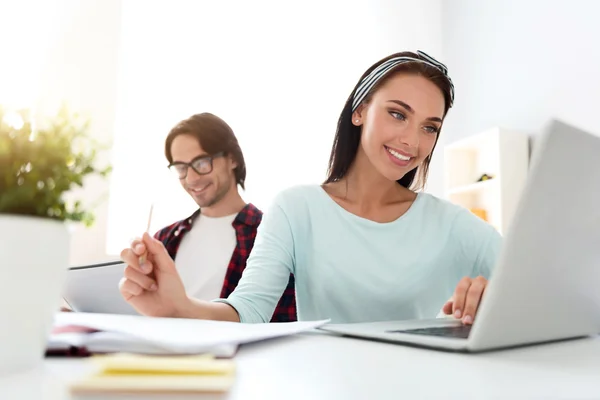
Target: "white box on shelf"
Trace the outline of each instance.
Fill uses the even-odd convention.
[[[469,209],[493,225],[501,234],[505,232],[511,220],[522,190],[526,182],[529,162],[529,135],[497,127],[480,133],[451,143],[445,146],[444,151],[446,196],[448,200]]]

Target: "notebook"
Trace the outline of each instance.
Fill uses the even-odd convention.
[[[139,315],[133,307],[124,299],[119,290],[119,282],[123,276],[126,264],[121,261],[111,261],[101,263],[78,266],[74,266],[69,269],[63,291],[63,298],[71,310],[78,312]]]
[[[64,325],[54,327],[47,344],[46,356],[72,356],[81,357],[98,354],[126,352],[135,354],[158,355],[180,354],[161,347],[160,343],[149,340],[141,340],[126,333],[100,330],[76,325]],[[225,344],[212,347],[205,352],[220,358],[230,358],[234,356],[237,350],[238,346],[234,344]]]
[[[185,393],[224,393],[230,390],[234,383],[236,370],[234,360],[228,360],[218,359],[210,355],[192,356],[144,356],[129,354],[116,354],[104,356],[94,356],[89,360],[97,365],[94,373],[74,382],[69,386],[72,394],[112,394],[119,393],[142,394],[168,393],[172,394]]]
[[[234,355],[238,345],[283,336],[291,335],[316,328],[325,324],[328,320],[280,323],[246,324],[231,322],[170,318],[163,318],[127,315],[86,313],[58,312],[55,317],[55,325],[47,344],[48,354],[69,351],[73,354],[123,352],[160,355],[175,354],[212,354],[219,357],[230,357]]]

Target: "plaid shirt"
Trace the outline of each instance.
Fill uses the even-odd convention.
[[[259,225],[262,219],[262,212],[252,204],[247,204],[240,212],[232,223],[236,233],[237,244],[227,269],[220,297],[227,298],[236,287],[246,266],[246,262],[253,246]],[[183,236],[190,231],[195,218],[201,214],[199,209],[193,215],[186,219],[177,222],[158,231],[154,237],[163,243],[172,259],[174,260]],[[289,322],[296,321],[295,281],[291,274],[288,284],[277,306],[272,318],[271,322]]]

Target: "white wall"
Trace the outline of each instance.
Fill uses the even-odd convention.
[[[73,110],[79,111],[91,117],[91,134],[102,143],[110,144],[114,133],[117,74],[117,60],[120,32],[120,0],[0,0],[0,13],[2,21],[0,25],[0,51],[2,55],[0,66],[0,102],[15,106],[35,106],[41,114],[51,112],[63,101],[67,101]],[[83,200],[88,205],[99,203],[94,210],[98,222],[91,228],[74,226],[71,248],[71,262],[75,264],[106,259],[107,211],[109,182],[93,178],[85,182],[85,190],[73,192],[70,197]],[[102,153],[99,160],[101,164],[110,161],[110,152]]]
[[[120,40],[121,0],[62,0],[71,11],[70,18],[63,20],[62,34],[46,66],[47,75],[42,80],[46,93],[59,93],[72,102],[74,108],[87,113],[91,119],[91,134],[102,143],[110,144],[114,141],[117,92],[118,52]],[[90,178],[85,184],[84,190],[73,192],[72,197],[81,198],[90,205],[96,205],[93,210],[97,221],[92,227],[76,226],[72,236],[71,247],[71,264],[78,264],[106,260],[107,256],[106,250],[109,180]],[[111,150],[100,154],[98,161],[100,167],[111,161]]]
[[[177,185],[164,179],[158,187],[165,165],[161,147],[165,134],[175,122],[195,112],[211,111],[223,116],[235,128],[246,154],[248,166],[248,190],[243,196],[263,207],[285,185],[306,181],[319,182],[323,177],[337,117],[348,93],[363,70],[375,60],[394,51],[424,49],[446,63],[456,85],[456,101],[443,130],[441,144],[498,125],[534,133],[553,115],[598,132],[594,119],[600,100],[600,50],[598,46],[600,3],[583,0],[486,0],[420,1],[364,0],[290,3],[271,1],[129,1],[111,0],[0,0],[0,13],[5,17],[0,27],[0,41],[4,62],[0,64],[0,101],[26,105],[35,99],[40,105],[64,98],[93,118],[93,134],[101,140],[113,140],[115,172],[111,178],[111,215],[117,215],[109,222],[106,201],[96,210],[98,221],[92,229],[77,229],[73,242],[73,264],[106,258],[107,232],[113,237],[113,253],[121,247],[124,238],[139,234],[145,227],[149,202],[155,201],[177,205],[158,213],[153,229],[168,221],[185,216],[194,207]],[[441,151],[437,153],[432,164],[429,192],[440,194],[443,184]],[[92,181],[80,195],[90,202],[107,193],[108,182]],[[276,150],[266,152],[265,143]]]
[[[600,134],[596,118],[600,104],[600,25],[598,21],[600,2],[585,0],[562,1],[558,0],[455,0],[443,3],[443,47],[450,73],[456,85],[456,106],[449,115],[445,130],[447,142],[498,125],[534,134],[553,116]]]
[[[295,2],[226,0],[222,1],[194,0],[158,1],[122,0],[0,0],[0,14],[6,17],[0,26],[0,47],[15,58],[15,63],[0,63],[0,101],[51,108],[60,100],[66,100],[75,108],[90,115],[94,137],[114,144],[111,152],[104,154],[100,161],[112,160],[115,168],[109,181],[89,180],[84,191],[72,195],[89,203],[102,199],[95,211],[97,220],[93,228],[76,227],[73,237],[71,263],[76,264],[98,261],[117,254],[130,238],[144,231],[150,202],[157,203],[151,231],[187,215],[196,207],[178,185],[167,177],[162,140],[174,123],[194,113],[208,111],[218,114],[233,126],[245,153],[248,169],[246,199],[265,209],[275,193],[292,184],[323,181],[338,114],[357,79],[370,64],[392,52],[421,49],[443,60],[441,34],[441,0],[340,0]],[[442,173],[433,169],[428,190],[441,193]]]
[[[115,168],[111,189],[108,249],[115,253],[145,229],[150,203],[156,203],[151,231],[190,214],[196,207],[175,181],[167,174],[163,148],[164,138],[173,124],[194,113],[208,111],[219,115],[233,127],[245,154],[248,172],[245,199],[265,209],[274,195],[285,187],[300,183],[319,183],[324,179],[336,122],[346,98],[365,69],[380,58],[397,51],[422,49],[441,59],[441,1],[343,0],[288,2],[270,0],[240,1],[151,1],[129,0],[123,3],[123,29],[119,76],[117,127],[114,150]],[[441,188],[441,178],[434,173],[431,188]]]

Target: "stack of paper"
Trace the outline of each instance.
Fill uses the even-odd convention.
[[[50,337],[49,346],[87,346],[90,352],[122,352],[152,354],[203,354],[208,353],[219,356],[232,356],[237,346],[241,344],[294,334],[321,326],[329,321],[254,324],[245,324],[230,322],[136,316],[124,315],[62,312],[57,314],[55,320],[55,333]],[[72,336],[64,336],[71,332]]]
[[[64,326],[57,326],[52,332],[47,344],[47,355],[51,356],[55,355],[62,356],[85,356],[91,354],[98,354],[120,352],[154,355],[168,355],[178,353],[168,349],[161,347],[160,343],[140,339],[127,333],[97,330],[73,325],[68,325]],[[234,344],[212,346],[207,352],[215,356],[229,358],[234,356],[237,351],[238,346]],[[184,351],[185,355],[190,351]]]
[[[227,392],[235,382],[235,365],[233,360],[217,359],[210,355],[194,356],[149,356],[126,354],[116,354],[105,356],[94,356],[91,360],[97,364],[98,372],[71,385],[71,392],[75,394],[108,393],[219,393]]]

